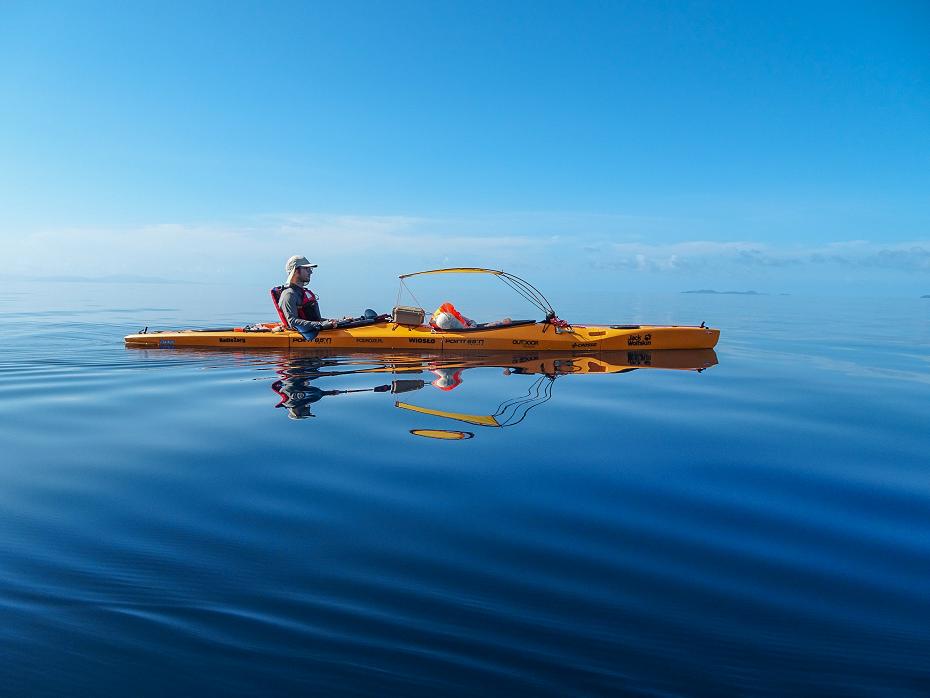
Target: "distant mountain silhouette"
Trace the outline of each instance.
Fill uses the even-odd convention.
[[[699,290],[692,290],[680,292],[686,294],[707,294],[730,295],[768,295],[751,290],[745,291],[719,291],[711,289],[701,289]]]
[[[921,296],[921,298],[930,298],[930,294],[925,295]]]

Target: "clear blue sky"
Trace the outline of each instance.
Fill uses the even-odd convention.
[[[33,274],[46,252],[74,260],[73,275],[123,273],[126,258],[143,255],[148,275],[172,278],[233,274],[256,281],[274,273],[291,252],[303,252],[344,271],[348,260],[384,260],[389,275],[411,270],[406,265],[451,262],[535,268],[555,256],[578,278],[589,270],[666,287],[766,285],[787,292],[834,279],[930,293],[930,10],[928,2],[822,3],[570,2],[2,3],[0,15],[0,273]]]

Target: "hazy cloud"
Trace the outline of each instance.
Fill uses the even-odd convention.
[[[363,268],[384,276],[435,266],[468,265],[501,267],[533,276],[550,272],[554,264],[579,279],[594,272],[608,278],[621,271],[650,276],[664,289],[671,278],[689,279],[688,283],[709,284],[739,275],[748,280],[764,279],[809,278],[817,282],[832,275],[848,280],[892,272],[919,275],[930,272],[930,241],[922,240],[890,244],[853,240],[814,245],[782,245],[749,241],[726,242],[697,240],[650,244],[620,233],[613,235],[590,229],[592,216],[560,214],[558,226],[539,214],[463,217],[370,216],[287,213],[252,217],[224,224],[194,225],[170,223],[123,229],[59,229],[24,235],[0,235],[0,274],[30,276],[48,274],[50,262],[61,275],[100,276],[126,273],[183,280],[222,280],[229,277],[251,280],[277,279],[285,257],[299,252],[324,263],[331,278]],[[626,217],[602,218],[598,224],[625,225],[630,222]]]
[[[750,242],[687,241],[672,244],[650,245],[638,243],[622,243],[610,245],[607,249],[592,248],[591,266],[600,269],[634,270],[644,272],[693,272],[727,268],[741,269],[766,268],[812,267],[832,265],[849,268],[872,268],[915,272],[930,271],[930,241],[889,244],[878,244],[865,241],[848,241],[808,247],[794,246],[781,247]]]
[[[57,229],[22,235],[8,234],[0,237],[0,274],[24,276],[47,274],[52,259],[56,272],[84,275],[107,275],[136,272],[188,280],[221,277],[226,274],[264,274],[280,268],[288,255],[302,254],[331,262],[354,260],[357,264],[390,257],[395,265],[415,264],[418,260],[467,259],[473,264],[485,259],[519,261],[522,250],[536,250],[554,243],[551,239],[538,240],[524,235],[489,235],[472,231],[466,220],[450,227],[429,219],[394,216],[356,216],[289,214],[277,216],[264,216],[225,225],[190,225],[170,223],[120,229]]]

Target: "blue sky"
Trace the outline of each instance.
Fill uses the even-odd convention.
[[[130,272],[175,279],[240,278],[244,284],[277,280],[283,259],[295,252],[315,257],[336,276],[362,267],[390,277],[420,265],[475,264],[539,273],[557,260],[569,279],[597,276],[602,284],[667,289],[739,287],[769,291],[930,292],[930,5],[924,2],[862,3],[465,2],[461,3],[11,3],[0,4],[0,274],[40,274],[49,256],[70,261],[66,274],[90,276]]]

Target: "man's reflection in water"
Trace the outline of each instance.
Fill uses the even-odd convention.
[[[323,390],[308,384],[313,378],[289,378],[276,381],[271,388],[281,397],[281,401],[275,407],[283,407],[287,409],[289,418],[294,419],[303,419],[317,416],[310,410],[310,405],[326,396],[337,395],[347,391],[333,390]]]
[[[374,372],[370,370],[321,370],[329,367],[345,365],[337,360],[329,360],[318,357],[306,357],[290,360],[282,364],[277,372],[282,377],[270,386],[281,398],[276,407],[287,409],[289,419],[305,419],[315,416],[309,406],[327,396],[366,392],[387,392],[398,393],[421,389],[426,383],[421,380],[397,380],[371,388],[322,390],[311,383],[320,378]]]

